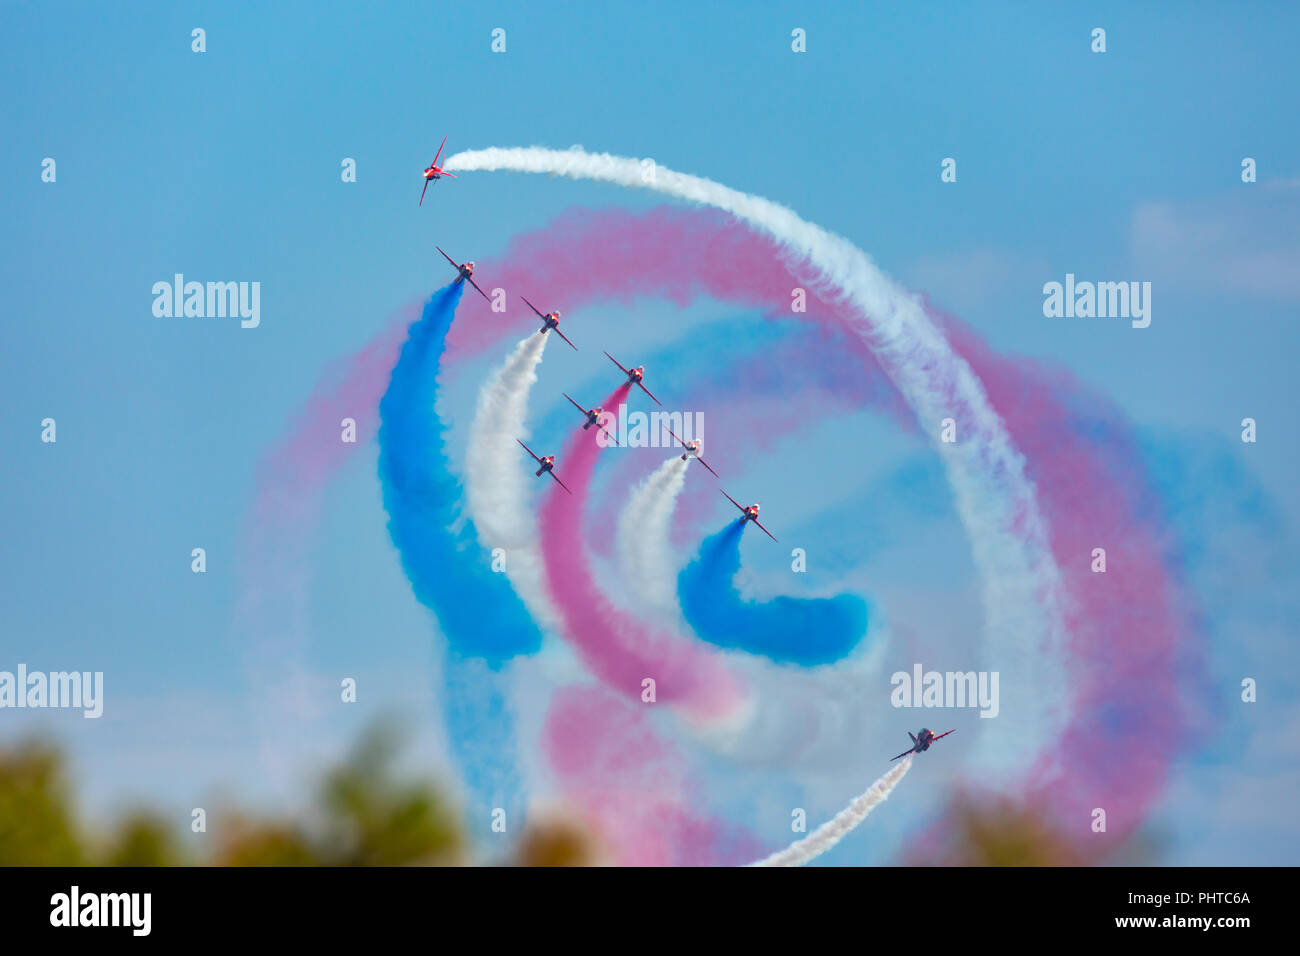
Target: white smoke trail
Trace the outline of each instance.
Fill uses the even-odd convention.
[[[618,518],[617,527],[617,548],[624,576],[633,583],[639,596],[647,606],[664,613],[678,614],[675,571],[669,539],[669,523],[679,494],[684,486],[688,462],[675,454],[636,487]]]
[[[765,858],[750,864],[750,866],[797,866],[805,864],[834,847],[870,814],[872,810],[886,799],[909,769],[914,756],[908,754],[902,761],[877,780],[863,793],[850,802],[847,807],[808,836]]]
[[[1029,767],[1035,752],[1055,737],[1062,716],[1056,703],[1065,699],[1059,656],[1064,632],[1064,596],[1035,489],[999,415],[990,406],[982,383],[927,315],[919,299],[882,273],[866,254],[845,239],[804,220],[788,208],[699,177],[675,172],[647,160],[588,153],[577,147],[564,151],[525,147],[465,151],[448,158],[446,168],[457,172],[505,170],[566,176],[652,190],[724,210],[772,237],[798,261],[813,268],[816,282],[828,292],[853,306],[859,317],[850,327],[867,343],[911,407],[946,468],[982,581],[986,664],[1001,674],[1001,734],[980,736],[985,765]],[[952,419],[958,431],[956,442],[938,440],[945,419]]]
[[[545,592],[535,517],[527,506],[527,482],[532,472],[521,466],[522,452],[515,439],[527,439],[525,423],[529,393],[534,383],[548,336],[534,333],[518,343],[506,360],[481,386],[469,435],[466,462],[466,493],[469,512],[482,545],[506,551],[505,573],[532,615],[545,627],[554,630],[560,619]]]

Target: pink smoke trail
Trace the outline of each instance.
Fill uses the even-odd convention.
[[[1168,533],[1151,507],[1156,500],[1130,427],[1110,401],[1088,389],[1067,372],[997,356],[967,328],[947,319],[954,347],[981,377],[992,402],[1027,459],[1050,525],[1050,541],[1072,600],[1067,618],[1072,679],[1071,719],[1054,760],[1044,762],[1035,795],[1069,821],[1085,820],[1092,807],[1106,807],[1110,839],[1127,837],[1165,786],[1171,757],[1186,747],[1202,712],[1181,688],[1198,685],[1200,666],[1194,635],[1194,600],[1167,564]],[[1106,548],[1108,572],[1092,572],[1092,550]]]
[[[792,291],[806,285],[788,266],[784,253],[773,241],[754,233],[721,212],[660,207],[638,215],[621,210],[595,211],[580,210],[561,216],[542,230],[514,238],[499,259],[482,259],[476,273],[487,287],[508,291],[506,315],[494,314],[486,302],[465,300],[469,321],[456,323],[448,337],[449,358],[476,354],[510,336],[518,337],[538,322],[532,312],[516,297],[522,293],[542,309],[558,307],[569,313],[596,300],[630,302],[641,296],[685,306],[700,296],[762,309],[774,316],[799,317],[836,332],[836,318],[850,314],[840,303],[821,297],[816,288],[805,288],[807,313],[792,313]],[[870,356],[862,342],[847,339],[842,345],[856,355]]]
[[[598,429],[576,429],[557,461],[563,465],[563,479],[573,494],[564,494],[562,488],[551,489],[540,512],[539,523],[545,582],[563,622],[563,630],[594,674],[617,691],[640,700],[645,678],[654,679],[657,696],[667,702],[678,703],[697,720],[715,720],[734,714],[744,694],[716,656],[678,636],[654,629],[639,618],[616,609],[595,582],[585,548],[582,519],[600,447]],[[631,385],[625,383],[612,392],[600,407],[614,410],[627,400]],[[618,428],[612,413],[607,427],[612,433]]]
[[[243,521],[241,574],[233,624],[236,643],[246,649],[248,671],[262,727],[261,757],[269,773],[278,774],[295,764],[288,754],[301,744],[303,721],[317,715],[319,694],[309,687],[305,657],[309,641],[309,549],[318,525],[321,497],[326,484],[357,447],[370,441],[378,426],[377,406],[404,335],[403,330],[419,311],[412,305],[354,355],[337,361],[326,370],[281,442],[270,449],[256,465],[254,499]],[[349,418],[356,422],[356,444],[342,441],[343,420]]]
[[[738,865],[761,854],[761,847],[749,834],[699,816],[685,808],[703,803],[694,790],[682,756],[654,734],[644,704],[630,703],[599,687],[568,687],[555,691],[542,735],[542,745],[552,769],[558,775],[561,791],[582,813],[582,817],[621,864],[637,866]]]

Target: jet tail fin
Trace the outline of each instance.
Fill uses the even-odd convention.
[[[918,742],[918,738],[913,734],[909,730],[908,734],[914,744]]]

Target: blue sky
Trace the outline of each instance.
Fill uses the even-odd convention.
[[[616,5],[432,5],[7,3],[0,12],[3,205],[0,274],[9,301],[0,352],[3,543],[0,547],[0,664],[104,669],[121,704],[103,728],[62,713],[43,717],[82,761],[88,801],[103,808],[134,794],[185,803],[215,780],[260,794],[266,783],[248,767],[246,650],[231,629],[238,533],[259,455],[279,435],[328,362],[365,342],[401,307],[446,281],[433,243],[463,257],[488,256],[571,205],[644,207],[650,199],[596,185],[500,175],[441,182],[418,211],[419,172],[445,133],[449,150],[495,145],[572,145],[643,157],[771,198],[855,242],[892,274],[971,324],[996,348],[1062,364],[1110,398],[1140,427],[1221,453],[1275,510],[1283,534],[1276,560],[1295,570],[1297,357],[1300,248],[1300,83],[1294,53],[1300,10],[1275,4],[903,5],[699,4],[662,2],[652,14]],[[330,488],[315,566],[313,665],[324,674],[351,667],[384,688],[365,707],[397,706],[432,724],[437,653],[390,549],[373,469],[367,461]],[[262,327],[154,318],[150,286],[173,275],[261,282]],[[1152,327],[1043,318],[1041,285],[1065,277],[1154,282]],[[1239,599],[1208,608],[1223,640],[1250,646],[1251,661],[1265,661],[1287,630],[1252,627],[1242,610],[1273,599],[1257,576],[1222,585]],[[1190,770],[1170,792],[1178,810],[1224,820],[1203,802]],[[1270,785],[1298,792],[1297,712],[1290,708],[1285,777]],[[1279,861],[1239,847],[1227,823],[1211,841],[1235,862]],[[322,717],[320,751],[337,749],[357,718]],[[1279,793],[1225,785],[1224,805],[1239,809]],[[776,473],[764,509],[799,493],[799,475]],[[825,455],[827,466],[875,467],[861,445]],[[189,549],[207,547],[211,572],[190,574]],[[1244,416],[1260,421],[1258,444],[1236,441]],[[0,741],[27,728],[12,713],[0,714]],[[43,417],[58,419],[58,445],[38,441]],[[436,727],[421,736],[417,756],[439,753]],[[957,183],[939,182],[942,158],[957,159]],[[1241,183],[1240,161],[1257,160],[1259,183]],[[1092,28],[1107,29],[1107,53],[1089,51]],[[808,53],[790,52],[792,28],[806,29]],[[191,28],[206,29],[207,53],[191,53]],[[357,160],[357,183],[340,182],[342,158]],[[507,53],[490,52],[490,31],[506,29]],[[658,344],[628,317],[628,341]],[[57,160],[57,183],[41,182],[43,158]],[[467,409],[473,389],[450,399],[452,411]],[[1237,556],[1256,546],[1223,533]],[[358,632],[385,634],[356,652]],[[603,369],[571,366],[594,383]]]

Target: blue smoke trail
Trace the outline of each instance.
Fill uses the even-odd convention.
[[[740,567],[739,545],[745,523],[739,519],[703,542],[698,557],[679,574],[678,591],[684,617],[700,638],[721,648],[743,650],[775,661],[810,666],[831,663],[849,654],[865,637],[868,621],[868,606],[861,598],[847,593],[830,598],[799,598],[780,596],[765,602],[742,601],[732,582]]]
[[[486,821],[492,807],[506,807],[510,825],[520,818],[522,791],[514,757],[514,730],[502,665],[515,656],[539,650],[542,635],[504,575],[491,570],[491,556],[479,545],[473,525],[464,521],[453,531],[462,494],[461,484],[449,469],[442,426],[436,412],[437,381],[447,333],[464,288],[457,282],[434,293],[410,329],[379,406],[379,471],[389,531],[417,600],[433,612],[448,643],[444,713],[452,745],[472,797],[471,820]]]

